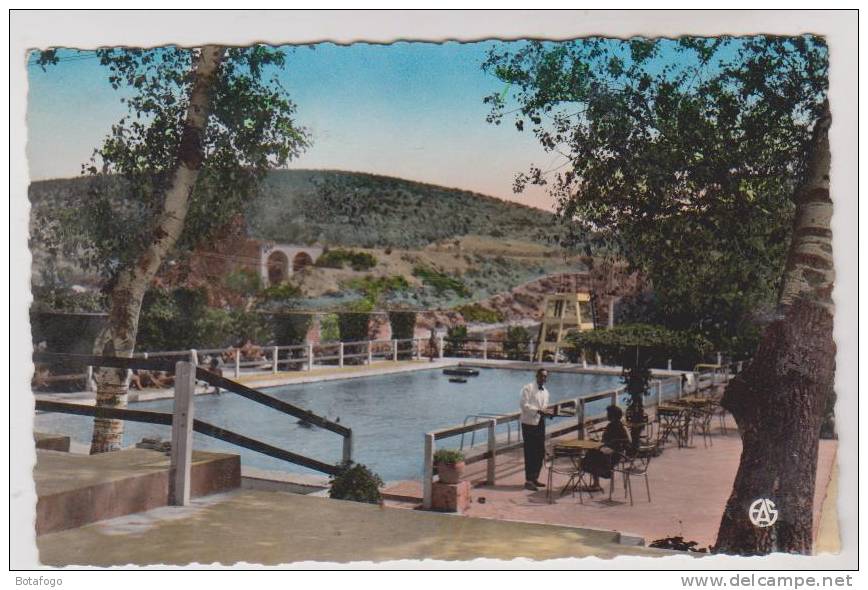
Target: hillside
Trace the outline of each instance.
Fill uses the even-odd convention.
[[[472,234],[529,241],[542,241],[553,220],[553,215],[547,212],[475,193],[395,178],[361,173],[331,171],[289,170],[272,172],[263,184],[260,196],[247,207],[245,215],[251,237],[290,243],[320,243],[350,246],[416,248],[441,240]]]

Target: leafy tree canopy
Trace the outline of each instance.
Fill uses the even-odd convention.
[[[151,240],[155,219],[160,213],[185,130],[184,124],[199,49],[162,47],[151,49],[108,48],[96,51],[101,64],[107,68],[109,82],[129,109],[127,115],[114,124],[100,147],[96,148],[89,163],[82,165],[82,174],[90,178],[89,188],[58,223],[55,212],[43,223],[32,224],[40,233],[33,238],[75,256],[84,267],[98,270],[108,280],[137,259]],[[227,49],[211,91],[211,112],[203,132],[196,137],[203,150],[202,168],[190,200],[190,208],[176,250],[186,250],[229,221],[253,192],[267,170],[285,165],[309,145],[308,132],[294,122],[295,106],[273,72],[286,63],[283,51],[259,45],[250,47]],[[56,51],[41,51],[36,60],[43,67],[63,60]]]
[[[804,175],[811,132],[826,100],[828,57],[824,39],[808,35],[799,37],[741,37],[622,40],[591,38],[567,42],[526,42],[517,49],[492,50],[482,68],[507,83],[509,90],[488,96],[489,121],[498,124],[511,117],[518,131],[532,131],[546,151],[561,158],[549,168],[534,166],[516,178],[516,191],[530,183],[547,186],[557,205],[564,244],[592,240],[623,256],[652,279],[660,312],[668,325],[678,328],[697,327],[719,342],[738,332],[752,311],[773,300],[784,265],[793,211],[791,196]]]

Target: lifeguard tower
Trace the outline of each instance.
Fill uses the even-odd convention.
[[[567,338],[568,332],[594,330],[594,324],[590,293],[572,292],[570,293],[558,293],[546,296],[538,346],[536,356],[537,361],[542,362],[549,352],[553,360],[557,359],[561,350],[568,346]]]

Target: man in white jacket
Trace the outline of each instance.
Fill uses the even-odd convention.
[[[525,489],[535,491],[545,485],[538,480],[543,463],[545,450],[545,416],[551,416],[550,411],[546,409],[549,402],[549,393],[545,387],[548,375],[546,369],[539,369],[536,374],[536,381],[523,386],[521,393],[520,406],[521,414],[520,419],[524,443]]]

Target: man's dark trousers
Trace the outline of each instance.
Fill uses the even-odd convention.
[[[544,459],[545,447],[545,418],[541,416],[538,425],[529,425],[522,423],[522,433],[524,441],[524,460],[526,481],[534,482],[538,480]]]

